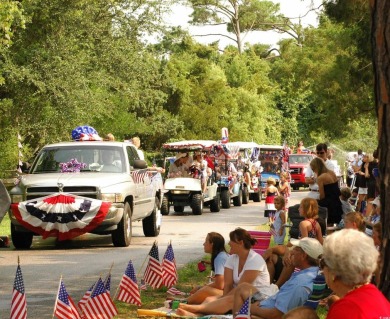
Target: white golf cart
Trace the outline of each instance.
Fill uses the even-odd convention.
[[[211,212],[220,212],[220,195],[218,191],[218,186],[215,181],[214,162],[214,156],[213,151],[217,141],[201,140],[186,140],[184,141],[163,144],[165,163],[166,177],[164,183],[164,195],[162,201],[161,211],[162,215],[168,215],[171,206],[173,206],[175,212],[180,213],[184,211],[185,206],[190,206],[194,215],[201,215],[203,212],[204,205],[209,205]],[[207,162],[210,174],[207,179],[207,185],[202,185],[202,173],[199,169],[190,163],[195,154],[201,154],[207,157]],[[175,160],[179,160],[184,154],[188,155],[188,163],[181,164],[181,166],[188,165],[179,174],[172,173]]]

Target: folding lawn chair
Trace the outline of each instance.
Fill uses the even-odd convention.
[[[248,231],[248,232],[251,236],[257,240],[257,242],[252,248],[254,251],[261,255],[268,249],[270,244],[271,238],[271,233],[266,231]]]

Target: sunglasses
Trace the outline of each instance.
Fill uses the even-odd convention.
[[[319,261],[319,268],[322,272],[325,266],[328,267],[328,265],[326,263],[324,258],[321,258]]]
[[[316,154],[319,155],[325,154],[325,151],[317,151]]]

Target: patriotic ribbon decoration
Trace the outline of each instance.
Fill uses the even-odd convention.
[[[44,239],[48,237],[56,237],[60,240],[68,240],[83,234],[89,232],[98,226],[105,218],[112,203],[102,201],[64,193],[56,193],[48,196],[18,203],[11,204],[11,208],[15,217],[21,225],[37,234],[41,235]]]

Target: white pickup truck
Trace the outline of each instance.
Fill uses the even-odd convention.
[[[95,199],[111,203],[105,218],[89,232],[104,235],[111,234],[113,245],[119,247],[125,247],[129,245],[132,237],[132,222],[142,220],[144,235],[150,237],[158,236],[161,224],[161,199],[162,179],[160,173],[148,169],[146,162],[139,159],[136,148],[131,143],[123,142],[93,141],[76,141],[46,145],[38,154],[28,173],[20,176],[18,184],[10,190],[11,202],[15,204],[58,193],[70,194],[91,199]],[[12,241],[16,249],[26,249],[31,247],[33,236],[37,234],[33,227],[29,227],[22,221],[10,210]],[[77,172],[64,171],[64,165],[75,159],[81,164]]]

